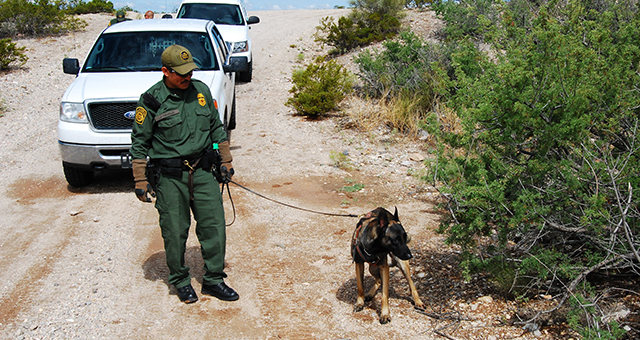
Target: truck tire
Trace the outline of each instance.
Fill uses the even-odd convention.
[[[75,187],[83,187],[88,185],[92,183],[93,177],[93,171],[89,170],[82,170],[72,167],[68,165],[63,162],[63,170],[67,181],[70,186]]]
[[[248,70],[244,72],[239,72],[237,77],[240,82],[251,82],[252,78],[252,60],[249,64]]]

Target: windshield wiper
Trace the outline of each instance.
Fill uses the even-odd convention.
[[[87,72],[105,72],[124,71],[133,72],[154,71],[159,71],[162,69],[156,66],[148,67],[134,67],[112,66],[105,66],[107,67],[93,68],[88,68],[84,71]]]

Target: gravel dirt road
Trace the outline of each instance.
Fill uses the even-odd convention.
[[[232,185],[231,194],[235,207],[235,221],[227,230],[227,283],[241,294],[238,302],[225,302],[203,295],[196,304],[182,305],[166,280],[167,274],[157,214],[153,205],[140,203],[135,197],[130,173],[98,174],[94,184],[81,190],[68,187],[63,176],[56,138],[59,99],[74,77],[62,73],[61,61],[65,57],[84,58],[93,41],[111,16],[86,14],[87,30],[64,36],[18,40],[30,58],[25,67],[1,75],[0,88],[4,114],[0,122],[0,338],[15,339],[438,339],[437,330],[458,339],[499,339],[519,336],[535,338],[532,334],[499,323],[511,318],[513,305],[495,297],[481,277],[464,283],[454,263],[455,254],[433,231],[437,226],[433,191],[407,173],[421,171],[420,155],[428,156],[419,143],[402,140],[382,130],[360,135],[357,131],[340,129],[334,119],[310,121],[295,116],[286,105],[292,69],[323,53],[311,38],[321,17],[346,15],[346,10],[269,11],[249,13],[261,17],[261,22],[251,28],[254,45],[254,81],[237,85],[238,127],[231,136],[237,182],[269,197],[304,208],[335,213],[363,214],[379,206],[398,208],[401,221],[413,238],[413,277],[430,315],[460,315],[449,319],[438,319],[414,311],[407,285],[399,272],[392,269],[391,323],[379,325],[380,295],[361,312],[354,313],[355,277],[348,244],[358,219],[314,214],[277,205]],[[192,271],[194,288],[199,292],[203,272],[198,242],[192,229],[185,258]],[[347,171],[334,167],[330,153],[347,151],[355,169]],[[225,205],[228,223],[234,219],[234,211],[225,192]],[[351,194],[340,188],[357,182],[365,189]]]

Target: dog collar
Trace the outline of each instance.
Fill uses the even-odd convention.
[[[375,261],[370,260],[373,256],[374,255],[368,253],[365,249],[360,247],[361,245],[358,241],[359,233],[362,227],[362,219],[358,224],[355,232],[354,243],[353,245],[355,246],[356,250],[362,259],[366,262],[370,264],[375,265],[381,260],[379,256],[376,255],[375,260]],[[364,252],[367,256],[366,256],[362,253]]]

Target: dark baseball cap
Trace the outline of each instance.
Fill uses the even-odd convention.
[[[167,47],[163,52],[161,56],[162,65],[173,70],[179,74],[183,75],[187,74],[198,67],[194,62],[191,54],[188,49],[178,44]]]

